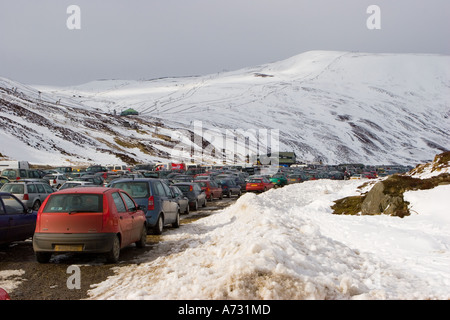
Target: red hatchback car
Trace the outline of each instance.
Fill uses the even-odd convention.
[[[257,177],[253,178],[250,178],[246,185],[246,191],[253,192],[251,191],[258,192],[263,192],[272,188],[275,186],[270,180],[264,177]]]
[[[205,191],[207,200],[212,201],[214,198],[223,199],[223,193],[222,189],[215,181],[211,180],[195,180],[195,183],[198,183],[201,187],[201,189]]]
[[[38,262],[47,263],[53,253],[73,252],[86,253],[105,253],[108,262],[114,263],[118,261],[121,248],[134,243],[139,247],[145,247],[147,232],[145,214],[128,194],[121,189],[101,187],[81,187],[62,190],[51,194],[44,202],[38,212],[35,232],[33,238],[33,247]]]

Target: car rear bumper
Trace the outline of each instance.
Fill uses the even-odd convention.
[[[100,253],[109,252],[112,247],[115,234],[113,233],[100,233],[90,234],[86,233],[74,234],[48,233],[35,233],[33,237],[33,248],[35,252],[71,252]]]
[[[246,190],[248,192],[262,192],[264,191],[264,187],[247,187]]]

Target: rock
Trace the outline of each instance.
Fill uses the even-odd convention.
[[[372,189],[368,192],[361,206],[361,215],[375,215],[382,214],[393,215],[402,217],[409,214],[406,204],[402,196],[386,194],[385,192],[385,187],[382,181],[376,183]],[[406,212],[404,211],[406,207]]]

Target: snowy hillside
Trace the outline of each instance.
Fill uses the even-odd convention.
[[[167,78],[144,81],[111,80],[97,81],[73,87],[53,87],[35,86],[26,90],[25,94],[35,95],[37,90],[41,91],[45,101],[60,101],[61,106],[75,107],[95,111],[101,117],[108,117],[131,107],[140,113],[139,119],[153,121],[157,119],[168,129],[185,128],[194,132],[194,121],[200,121],[203,130],[214,129],[220,134],[239,129],[245,132],[265,128],[279,131],[280,141],[280,151],[295,151],[299,159],[307,161],[321,161],[328,163],[359,162],[369,164],[380,164],[393,163],[414,165],[431,159],[437,154],[450,148],[450,57],[437,55],[403,54],[373,54],[342,52],[312,51],[281,61],[235,71],[194,77]],[[1,134],[11,140],[11,132],[7,133],[2,125]],[[137,134],[134,139],[146,139],[144,135]],[[8,113],[3,105],[0,115]],[[135,152],[136,158],[146,156]],[[3,148],[0,153],[10,156]],[[65,126],[72,128],[66,121]],[[5,86],[4,80],[0,87]]]
[[[46,94],[30,87],[0,77],[0,159],[26,160],[33,164],[64,165],[73,166],[97,163],[102,164],[130,164],[168,158],[174,145],[170,140],[171,130],[167,130],[162,123],[155,119],[148,118],[144,121],[114,116],[99,110],[82,106],[78,102],[68,98],[61,101],[50,94]]]

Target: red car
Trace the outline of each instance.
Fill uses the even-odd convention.
[[[147,231],[145,214],[128,194],[122,190],[117,188],[93,187],[81,187],[62,190],[54,193],[47,197],[38,212],[35,232],[33,238],[33,247],[38,262],[45,263],[49,261],[53,253],[71,252],[86,253],[101,253],[105,254],[108,262],[117,262],[122,248],[133,243],[138,247],[145,247]]]
[[[378,177],[376,172],[372,171],[368,172],[362,172],[362,176],[369,179],[376,179]]]
[[[10,296],[8,294],[4,289],[0,288],[0,300],[10,300]]]
[[[275,185],[268,179],[264,177],[256,177],[254,178],[250,178],[246,185],[246,191],[255,192],[263,192],[268,190],[274,187]]]
[[[211,202],[214,198],[223,199],[223,193],[222,189],[215,181],[211,180],[196,180],[194,181],[200,185],[202,190],[205,190],[206,196],[206,198]]]

